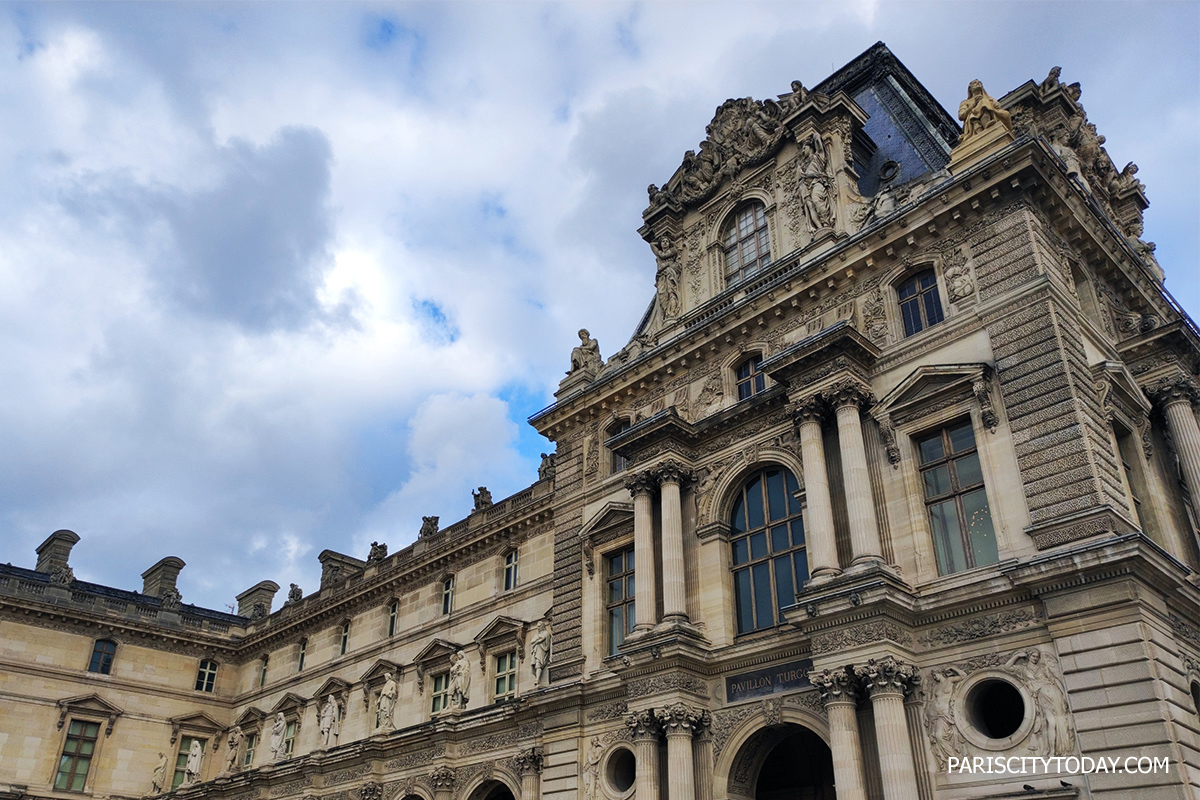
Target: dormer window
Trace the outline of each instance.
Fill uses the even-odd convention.
[[[934,271],[930,269],[916,274],[903,281],[897,288],[900,310],[906,338],[944,320],[944,315]]]
[[[610,453],[611,458],[610,467],[610,474],[616,474],[624,471],[628,466],[628,459],[614,451]],[[615,422],[607,428],[606,432],[608,437],[610,438],[630,429],[631,423],[627,420],[623,419]]]
[[[722,237],[725,259],[725,269],[726,285],[731,286],[765,270],[771,263],[770,243],[764,204],[756,201],[742,207],[727,221]]]
[[[755,355],[738,366],[735,373],[738,398],[739,402],[764,391],[765,387],[765,376],[759,369],[762,359],[761,355]]]

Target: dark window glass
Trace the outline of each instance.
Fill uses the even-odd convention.
[[[68,733],[60,759],[54,785],[55,790],[63,791],[80,792],[84,790],[88,773],[98,737],[99,723],[72,720],[68,729]]]
[[[116,647],[114,642],[107,640],[97,640],[94,645],[93,651],[87,671],[102,674],[110,674],[114,658]]]
[[[726,225],[723,237],[726,283],[731,286],[764,270],[771,262],[769,236],[763,203],[754,202],[738,210]]]
[[[910,336],[942,321],[944,317],[937,286],[936,276],[932,270],[927,270],[909,278],[899,285],[898,292],[901,315],[905,330],[905,336]]]
[[[940,574],[947,574],[998,561],[998,551],[972,426],[967,419],[918,439],[924,495]]]
[[[735,371],[738,400],[744,400],[754,395],[762,392],[765,388],[765,375],[758,370],[762,360],[761,356],[756,355],[741,364]]]
[[[624,471],[628,465],[628,459],[615,452],[611,452],[610,472],[614,474]],[[629,429],[632,426],[628,420],[620,420],[608,428],[606,432],[608,437],[615,436]]]
[[[212,692],[214,688],[217,671],[217,662],[209,659],[205,659],[200,662],[195,686],[196,691]]]
[[[795,477],[785,468],[771,468],[762,471],[746,481],[734,502],[731,517],[732,536],[731,541],[736,622],[739,634],[770,627],[783,621],[781,610],[795,604],[796,592],[809,577],[804,534],[799,501],[793,496],[799,490]]]
[[[634,549],[630,547],[607,556],[607,581],[608,587],[606,608],[608,617],[608,654],[612,655],[618,653],[626,636],[633,631],[636,621],[635,594]]]

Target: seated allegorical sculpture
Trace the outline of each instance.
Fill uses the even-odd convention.
[[[603,365],[603,361],[601,357],[597,340],[591,338],[588,329],[580,329],[578,333],[581,343],[572,350],[571,357],[571,367],[568,373],[569,374],[581,369],[599,370]]]
[[[976,78],[968,84],[968,97],[959,105],[958,118],[963,122],[963,132],[959,141],[959,146],[979,136],[997,124],[1011,132],[1013,127],[1010,113],[999,106],[996,100],[986,93],[981,82]]]

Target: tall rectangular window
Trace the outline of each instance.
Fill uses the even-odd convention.
[[[1142,477],[1136,449],[1131,434],[1124,429],[1114,426],[1118,447],[1118,454],[1120,458],[1127,491],[1132,502],[1135,522],[1146,531],[1146,521],[1143,517],[1142,501],[1143,489]]]
[[[510,652],[496,656],[495,663],[495,683],[494,700],[498,701],[514,697],[516,680],[516,652]]]
[[[398,618],[398,600],[393,600],[388,607],[388,626],[387,633],[388,637],[395,636]]]
[[[341,627],[339,645],[339,655],[345,655],[347,651],[350,631],[350,622],[346,620]]]
[[[983,482],[983,475],[971,421],[967,419],[953,423],[938,431],[917,439],[922,483],[939,572],[947,574],[997,562],[998,550]]]
[[[807,550],[797,481],[790,471],[782,468],[762,470],[747,480],[732,507],[730,522],[731,563],[734,593],[735,617],[739,634],[772,627],[784,621],[783,611],[796,603],[796,593],[808,578]]]
[[[939,295],[935,273],[931,270],[926,270],[904,281],[897,289],[906,338],[942,321],[944,317]]]
[[[511,591],[517,587],[518,577],[518,550],[511,550],[505,557],[504,580],[504,591]]]
[[[307,645],[307,638],[303,638],[299,641],[297,660],[297,671],[303,670],[305,664]]]
[[[82,792],[85,786],[90,764],[94,755],[99,729],[99,723],[76,720],[71,720],[54,784],[55,790],[62,791]]]
[[[214,689],[218,665],[214,660],[209,659],[205,659],[200,661],[195,687],[196,691],[212,692]]]
[[[433,677],[433,687],[431,705],[431,713],[435,715],[448,708],[449,694],[449,673],[444,673]]]
[[[252,732],[246,735],[244,742],[244,748],[242,760],[242,767],[247,768],[252,766],[258,742],[258,733]]]
[[[626,636],[633,631],[636,622],[634,569],[635,565],[634,548],[630,547],[607,556],[606,560],[607,576],[607,586],[606,607],[608,622],[608,654],[612,655],[618,653]]]
[[[88,668],[89,672],[101,674],[110,674],[115,654],[116,646],[115,642],[101,639],[95,642]]]
[[[622,472],[628,467],[628,459],[616,452],[611,451],[610,474],[616,474]],[[606,433],[608,437],[612,437],[630,429],[631,423],[627,420],[619,420],[607,429]]]
[[[453,611],[454,605],[455,580],[454,576],[449,576],[443,581],[442,590],[442,615],[448,615]]]
[[[292,720],[287,722],[284,738],[284,755],[289,758],[293,756],[295,750],[295,746],[298,730],[298,721]]]
[[[259,687],[265,686],[267,679],[269,656],[264,655],[261,661],[261,664],[259,678]]]
[[[177,755],[173,779],[171,788],[173,790],[179,787],[184,781],[186,777],[186,768],[188,756],[190,752],[193,741],[198,741],[202,752],[206,752],[206,740],[188,736],[181,736],[179,749]]]

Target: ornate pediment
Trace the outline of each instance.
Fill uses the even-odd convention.
[[[235,721],[235,725],[246,730],[260,728],[267,715],[264,711],[252,706],[242,713]]]
[[[437,672],[449,667],[451,656],[463,649],[461,645],[442,639],[435,639],[422,649],[413,660],[417,675],[418,690],[423,692],[425,674],[431,672]]]
[[[585,566],[589,576],[593,576],[595,571],[594,552],[595,547],[606,542],[632,524],[633,516],[633,503],[609,501],[583,526],[580,534]]]
[[[917,368],[880,400],[875,410],[875,416],[884,424],[902,425],[955,403],[974,398],[980,403],[982,420],[985,426],[994,431],[997,422],[990,395],[991,369],[986,363],[970,364],[928,365]]]
[[[287,692],[281,697],[271,709],[272,714],[282,712],[286,713],[292,711],[299,712],[307,705],[307,699],[291,692]]]
[[[60,711],[57,723],[57,729],[62,729],[68,715],[77,715],[94,718],[102,718],[107,720],[106,731],[106,736],[111,735],[116,718],[124,712],[97,694],[96,693],[58,700],[56,704]]]
[[[225,729],[225,726],[202,711],[190,714],[174,717],[168,720],[172,727],[171,741],[173,745],[177,740],[181,730],[215,736]]]
[[[350,684],[343,680],[335,677],[331,677],[322,684],[313,695],[312,699],[316,700],[320,700],[328,695],[332,694],[341,696],[347,693],[350,688]]]
[[[524,648],[525,634],[528,624],[523,621],[510,617],[499,615],[473,638],[478,648],[481,665],[486,673],[486,656],[489,651],[509,647],[515,647],[518,658],[524,658]]]
[[[378,682],[382,682],[386,674],[390,672],[399,675],[403,672],[403,668],[399,665],[386,659],[378,659],[367,672],[363,674],[360,680],[364,685],[368,685]]]

